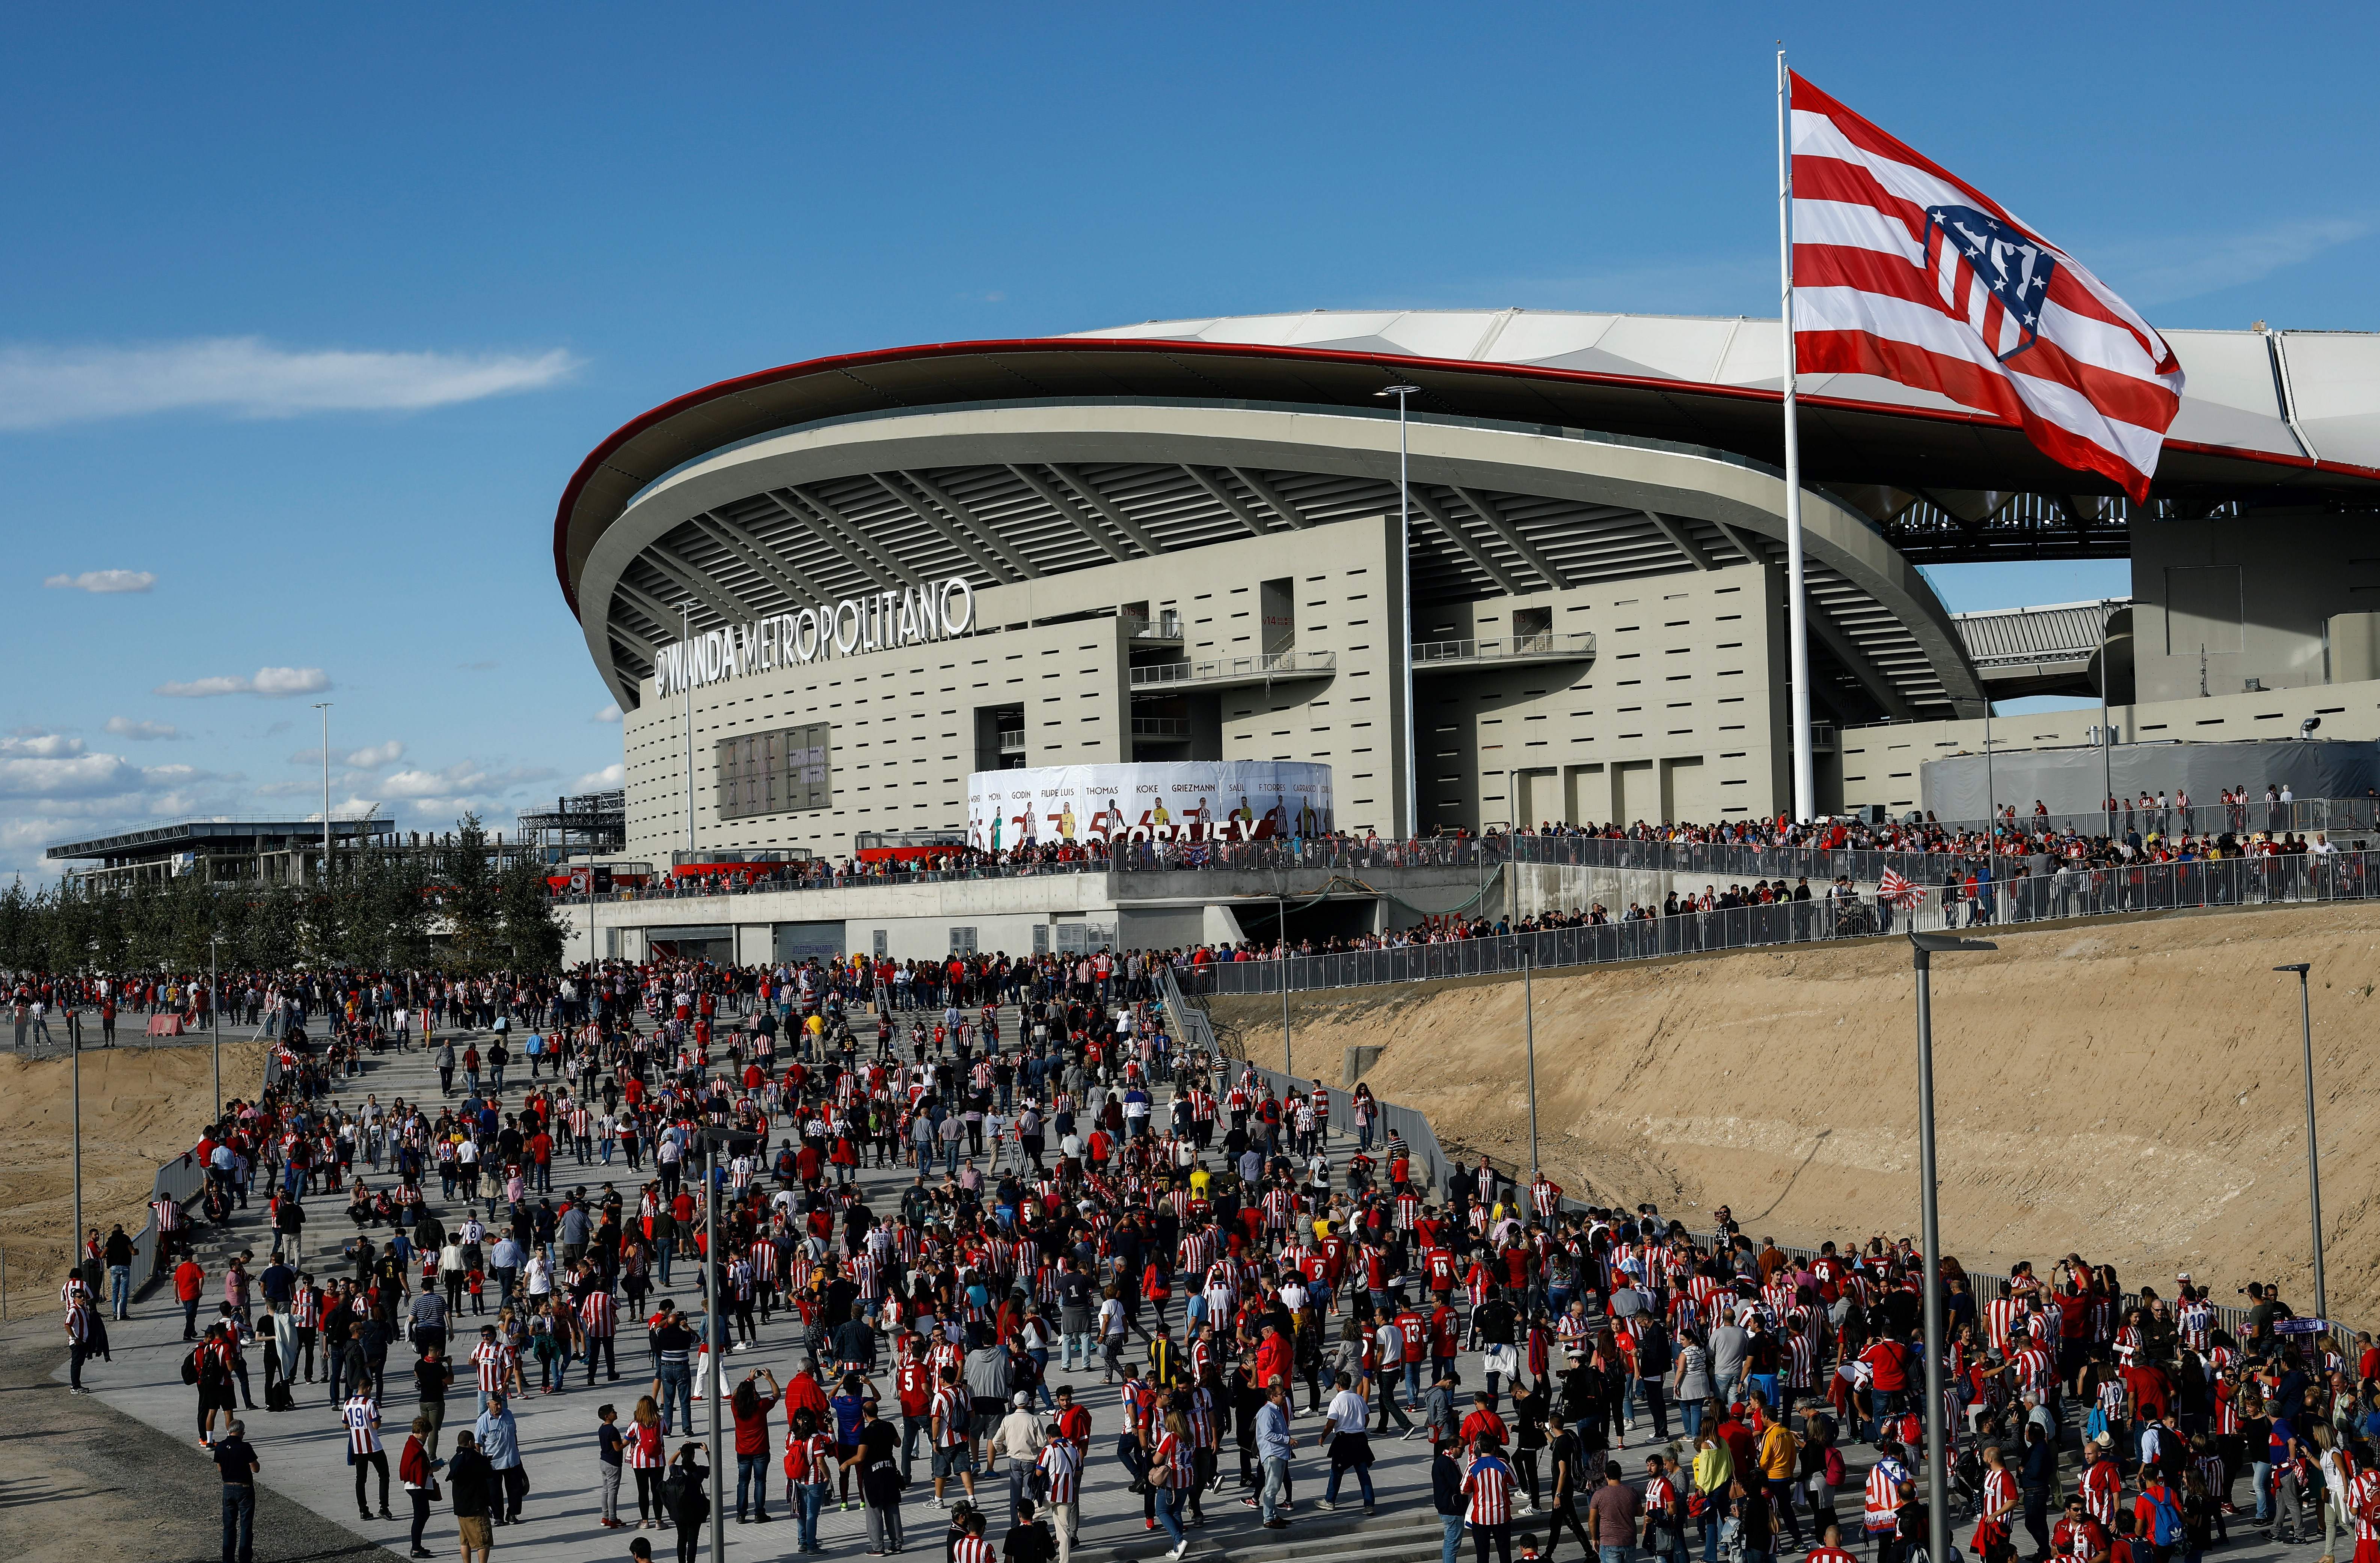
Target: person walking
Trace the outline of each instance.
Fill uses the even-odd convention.
[[[356,1499],[360,1518],[368,1521],[375,1516],[365,1501],[368,1471],[377,1470],[379,1484],[379,1519],[394,1519],[389,1507],[390,1468],[379,1434],[380,1410],[370,1395],[360,1388],[343,1404],[342,1416],[348,1435],[348,1462],[354,1471]]]
[[[465,1431],[457,1435],[455,1453],[447,1468],[446,1482],[451,1491],[459,1536],[463,1563],[489,1563],[492,1546],[492,1527],[495,1511],[501,1501],[500,1482],[487,1458],[477,1447],[475,1432]]]
[[[434,1436],[434,1430],[426,1417],[417,1415],[399,1458],[397,1474],[411,1505],[410,1557],[424,1558],[435,1556],[423,1544],[424,1533],[438,1490],[432,1458],[426,1439]]]
[[[221,1563],[253,1563],[253,1534],[256,1500],[255,1477],[261,1464],[244,1436],[244,1423],[236,1419],[229,1422],[225,1436],[212,1445],[212,1453],[221,1478]]]
[[[498,1392],[489,1397],[488,1404],[474,1424],[477,1445],[493,1471],[500,1488],[500,1502],[491,1505],[490,1517],[494,1526],[517,1523],[529,1484],[520,1458],[516,1423],[503,1392]]]

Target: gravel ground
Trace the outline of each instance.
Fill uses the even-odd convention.
[[[176,1439],[105,1406],[97,1397],[73,1397],[51,1377],[63,1357],[55,1321],[46,1315],[0,1327],[0,1556],[26,1563],[212,1563],[220,1557],[220,1484],[214,1467],[192,1441]],[[261,1563],[394,1563],[397,1556],[264,1487],[259,1487],[255,1557]]]

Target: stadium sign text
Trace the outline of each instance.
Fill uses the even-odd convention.
[[[654,673],[659,694],[666,696],[735,677],[798,664],[941,640],[970,631],[975,614],[975,594],[964,576],[899,589],[878,592],[729,626],[663,647],[658,653]]]

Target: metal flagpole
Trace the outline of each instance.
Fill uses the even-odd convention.
[[[1777,56],[1780,271],[1781,274],[1786,531],[1788,576],[1793,811],[1796,820],[1809,821],[1815,814],[1814,758],[1811,746],[1811,707],[1807,642],[1807,614],[1802,525],[1802,496],[1798,443],[1793,278],[1791,227],[1791,190],[1790,73],[1781,46]]]

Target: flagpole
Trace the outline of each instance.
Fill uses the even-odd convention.
[[[1815,812],[1814,760],[1812,756],[1806,602],[1798,435],[1791,218],[1791,199],[1790,76],[1784,49],[1777,54],[1778,126],[1778,164],[1779,186],[1779,241],[1782,314],[1784,453],[1791,697],[1791,725],[1793,816],[1799,821],[1812,820]]]

